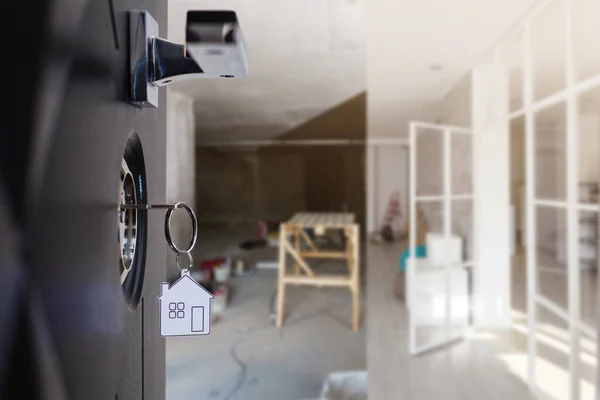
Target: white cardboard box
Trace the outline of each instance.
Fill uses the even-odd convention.
[[[331,373],[327,378],[322,388],[320,400],[367,400],[368,396],[368,378],[367,371],[344,371]]]
[[[463,262],[463,242],[462,238],[456,235],[452,235],[447,239],[443,234],[435,233],[428,233],[426,237],[427,254],[427,258],[432,266],[444,266],[448,263],[455,264]]]
[[[470,311],[469,284],[469,270],[465,268],[456,268],[446,272],[444,267],[436,267],[431,265],[427,259],[416,259],[415,268],[415,282],[407,282],[406,293],[410,294],[407,298],[407,305],[412,316],[419,326],[443,326],[446,322],[446,297],[450,299],[451,310],[450,317],[451,324],[455,326],[468,326]],[[446,274],[450,274],[449,296],[446,296]],[[412,285],[412,291],[409,291],[408,285]]]

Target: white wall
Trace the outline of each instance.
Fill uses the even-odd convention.
[[[372,232],[381,228],[384,220],[391,194],[395,191],[399,192],[401,209],[400,218],[397,219],[393,227],[395,231],[404,231],[405,226],[408,216],[408,162],[409,152],[407,147],[395,145],[377,146],[369,146],[368,155],[373,163],[370,169],[371,174],[368,178],[371,186],[370,190],[373,197],[370,200],[372,204],[371,216],[368,219],[368,232]]]
[[[459,80],[456,84],[444,97],[436,106],[436,115],[440,123],[450,125],[462,127],[471,127],[472,123],[471,96],[472,78],[470,73]]]
[[[474,231],[473,235],[474,259],[474,325],[483,328],[504,328],[511,325],[511,279],[510,256],[511,252],[510,193],[510,158],[509,125],[505,117],[508,113],[507,73],[492,60],[485,60],[473,70],[472,99],[474,139],[473,159],[474,189]]]
[[[171,90],[167,90],[167,138],[166,161],[167,165],[166,200],[169,203],[184,201],[194,209],[196,208],[195,187],[195,127],[193,111],[193,102],[189,97]],[[179,247],[187,247],[191,236],[191,226],[186,211],[179,210],[174,213],[172,224],[172,236]],[[179,274],[175,261],[175,254],[168,258],[167,277],[171,278]]]

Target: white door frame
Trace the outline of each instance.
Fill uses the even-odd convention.
[[[527,272],[528,352],[528,381],[536,393],[540,394],[537,379],[536,364],[538,352],[538,333],[536,327],[537,307],[541,307],[568,323],[569,349],[569,400],[580,400],[580,340],[582,332],[597,339],[597,328],[586,325],[581,319],[579,257],[579,215],[582,210],[600,213],[599,204],[585,204],[579,202],[579,114],[578,99],[581,94],[594,88],[600,88],[600,74],[580,82],[576,81],[577,61],[574,53],[573,10],[576,0],[564,0],[564,16],[566,45],[564,49],[566,88],[540,100],[534,100],[534,69],[532,32],[534,19],[552,5],[556,5],[559,0],[540,0],[517,26],[493,49],[492,64],[499,72],[503,69],[502,49],[518,34],[523,33],[522,48],[523,60],[523,108],[512,112],[508,112],[508,82],[505,69],[503,79],[494,81],[499,75],[490,74],[487,79],[473,81],[474,91],[485,92],[488,84],[492,89],[492,95],[486,102],[495,102],[500,109],[500,114],[492,116],[491,120],[508,125],[513,118],[525,117],[526,158]],[[536,197],[536,169],[535,117],[537,113],[559,104],[565,104],[567,117],[565,139],[566,167],[566,199],[562,201]],[[567,243],[567,291],[568,305],[566,309],[552,301],[539,292],[537,270],[537,246],[536,211],[541,207],[566,211]],[[490,120],[481,108],[477,113],[474,108],[474,119]],[[507,105],[503,111],[501,104]]]
[[[417,205],[422,202],[441,202],[443,206],[443,234],[447,242],[452,234],[452,204],[456,201],[472,201],[472,214],[474,209],[474,199],[472,193],[464,193],[454,194],[452,186],[452,150],[451,141],[452,135],[468,135],[471,139],[471,149],[473,149],[473,134],[472,129],[421,122],[410,122],[410,129],[409,206],[410,223],[409,238],[409,248],[411,253],[416,249],[417,225]],[[408,258],[406,283],[407,303],[409,310],[409,351],[410,355],[417,355],[447,345],[463,338],[469,326],[465,326],[456,333],[451,332],[454,315],[452,308],[455,302],[451,287],[451,271],[468,269],[475,270],[473,260],[465,260],[459,263],[453,263],[447,262],[439,271],[440,275],[444,281],[444,292],[443,296],[444,312],[444,337],[422,345],[417,344],[417,330],[421,317],[417,315],[419,311],[415,304],[415,293],[420,289],[423,296],[432,296],[431,292],[419,285],[416,278],[417,274],[417,267],[415,259],[412,255]],[[443,158],[442,162],[443,176],[443,182],[442,195],[417,195],[417,183],[419,179],[416,162],[418,150],[417,141],[419,128],[439,132],[443,140]]]

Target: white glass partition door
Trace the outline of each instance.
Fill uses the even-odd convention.
[[[470,284],[473,267],[472,257],[473,229],[472,161],[473,137],[471,130],[449,126],[412,122],[410,126],[410,231],[409,246],[411,253],[407,265],[406,293],[410,319],[409,352],[413,355],[418,355],[462,339],[471,322]],[[416,247],[426,245],[426,254],[419,254]]]
[[[512,130],[521,129],[524,133],[525,150],[524,175],[525,206],[523,212],[526,255],[525,260],[526,281],[525,304],[527,318],[522,327],[527,338],[527,361],[526,378],[540,397],[564,400],[596,399],[598,301],[597,292],[597,269],[600,252],[600,71],[600,2],[593,0],[552,0],[540,2],[489,56],[497,75],[490,75],[486,82],[475,82],[481,92],[486,84],[492,85],[494,94],[486,103],[493,103],[500,112],[493,118]]]

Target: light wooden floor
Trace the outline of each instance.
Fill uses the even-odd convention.
[[[393,279],[398,270],[398,258],[405,246],[400,243],[394,245],[380,244],[369,244],[367,250],[367,357],[369,388],[369,400],[433,400],[437,399],[450,400],[507,400],[535,399],[525,382],[527,367],[527,318],[524,312],[525,298],[525,271],[523,257],[516,257],[513,267],[513,288],[514,328],[501,331],[474,333],[466,340],[453,345],[415,358],[408,354],[408,314],[405,306],[394,297],[392,286]],[[541,309],[538,322],[539,358],[537,363],[538,379],[542,392],[560,400],[567,399],[568,378],[567,371],[568,350],[566,325]],[[582,400],[594,399],[595,356],[596,346],[593,340],[582,338],[581,370],[583,378],[581,382]],[[566,285],[558,272],[540,274],[541,286],[553,300],[560,303],[564,301]],[[590,277],[584,277],[582,300],[585,317],[593,322],[595,313],[590,300],[595,294],[595,285]]]

